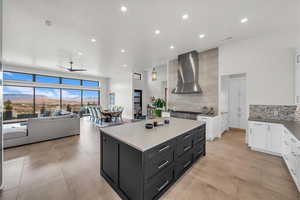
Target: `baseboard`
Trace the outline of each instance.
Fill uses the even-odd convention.
[[[252,150],[264,153],[276,156],[281,157],[283,156],[279,153],[277,153],[273,152],[260,149],[252,147],[250,147],[251,149]]]

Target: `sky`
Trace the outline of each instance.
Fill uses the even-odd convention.
[[[29,87],[22,87],[8,86],[4,86],[3,89],[3,93],[4,95],[9,94],[28,94],[33,95],[33,88]],[[36,95],[43,95],[48,97],[49,98],[59,99],[60,97],[60,91],[59,89],[51,88],[36,88]],[[81,91],[79,90],[63,89],[62,91],[62,95],[63,99],[68,100],[76,100],[80,99],[81,93]],[[97,97],[97,91],[95,91],[85,90],[83,93],[83,97]]]
[[[20,73],[8,72],[3,72],[4,80],[16,80],[29,81],[33,81],[33,75],[31,74]],[[4,95],[7,94],[29,94],[33,95],[33,88],[29,87],[23,87],[5,86],[3,90]],[[43,95],[48,97],[49,98],[53,98],[55,99],[60,98],[60,91],[59,89],[51,88],[36,88],[36,95]],[[72,100],[80,99],[81,94],[81,90],[63,89],[62,91],[62,95],[63,99]],[[36,75],[36,82],[50,83],[54,83],[59,84],[59,77],[46,76],[40,75]],[[81,83],[79,79],[75,79],[63,78],[62,81],[63,84],[76,85],[80,85]],[[84,91],[83,93],[83,97],[97,97],[97,93],[96,91],[92,91],[88,90],[90,91]],[[98,87],[98,82],[94,81],[83,80],[83,85],[86,86],[91,86]]]
[[[29,81],[33,81],[33,75],[31,74],[20,73],[8,72],[3,72],[4,80],[16,80]],[[36,75],[36,82],[51,83],[59,84],[59,77],[50,76]],[[75,85],[81,85],[81,80],[78,79],[62,78],[62,84]],[[98,87],[99,82],[95,81],[83,80],[83,86],[87,86]]]

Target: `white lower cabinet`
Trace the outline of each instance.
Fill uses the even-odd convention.
[[[197,118],[198,121],[204,121],[206,124],[206,139],[208,140],[212,140],[216,138],[217,137],[221,137],[222,132],[221,121],[221,117],[219,116],[209,117],[198,115]]]
[[[300,193],[300,141],[281,124],[269,123],[250,121],[248,123],[248,128],[247,132],[248,138],[248,144],[252,150],[260,151],[271,154],[275,155],[282,156]]]
[[[248,128],[249,146],[253,149],[270,153],[277,155],[281,155],[281,143],[282,131],[282,127],[280,124],[276,124],[257,122],[249,122],[248,124]]]

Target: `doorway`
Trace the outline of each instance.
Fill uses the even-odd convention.
[[[247,125],[247,118],[246,91],[246,75],[244,74],[239,74],[237,75],[230,75],[229,80],[229,111],[229,127],[232,128],[242,129],[246,129]]]
[[[143,94],[142,90],[134,90],[134,116],[135,119],[139,119],[142,115],[142,92]]]

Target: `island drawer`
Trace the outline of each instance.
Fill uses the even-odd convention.
[[[143,161],[148,162],[152,160],[152,159],[156,160],[160,158],[160,156],[165,154],[167,152],[173,152],[176,144],[176,139],[174,139],[165,142],[151,149],[146,152],[145,153],[145,160]]]
[[[176,176],[178,179],[181,175],[183,173],[192,165],[193,161],[193,151],[189,151],[188,153],[183,156],[178,160],[177,159],[176,166]]]
[[[193,154],[193,159],[195,160],[197,159],[204,154],[205,148],[205,141],[202,141],[194,145]]]
[[[186,153],[187,152],[191,149],[192,149],[193,145],[193,132],[187,132],[189,133],[185,134],[184,135],[179,137],[177,143],[176,152],[176,156],[179,157]]]
[[[145,164],[145,178],[147,179],[151,177],[160,171],[167,168],[174,160],[174,152],[171,148],[170,150],[168,150],[161,152],[159,156],[156,156],[154,157]]]
[[[163,191],[167,188],[173,183],[174,179],[174,168],[175,167],[171,166],[164,170],[152,179],[146,184],[145,185],[144,200],[150,200],[157,199],[158,196],[163,193]]]
[[[194,132],[194,144],[198,143],[204,140],[205,140],[205,131],[199,130],[201,129],[196,129]]]

